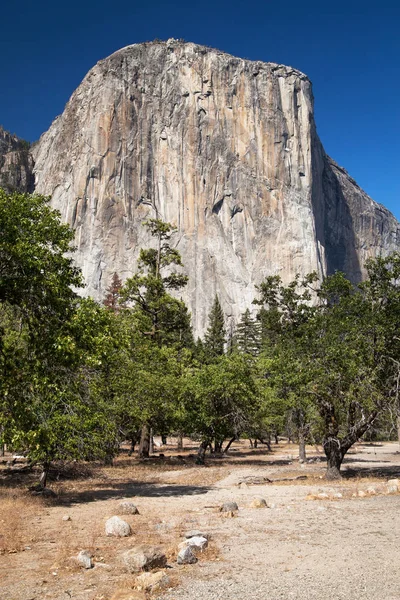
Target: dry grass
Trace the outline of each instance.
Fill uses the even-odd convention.
[[[27,545],[32,542],[32,529],[31,524],[32,518],[42,509],[43,505],[40,499],[33,498],[27,494],[21,495],[21,490],[8,490],[0,494],[0,554],[19,552]]]

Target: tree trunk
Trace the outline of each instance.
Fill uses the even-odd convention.
[[[183,448],[183,437],[182,433],[178,433],[177,448],[178,450],[182,450]]]
[[[279,440],[278,435],[275,431],[274,435],[275,439],[275,444],[277,444],[278,446]]]
[[[150,428],[149,446],[149,453],[151,456],[154,452],[154,445],[153,430],[154,429]]]
[[[166,434],[162,434],[161,437],[162,445],[167,445],[167,436]]]
[[[205,456],[206,450],[209,444],[209,440],[204,440],[203,443],[202,441],[198,450],[198,456],[197,454],[196,464],[200,465],[204,465],[205,461]]]
[[[306,460],[306,441],[304,432],[302,428],[299,428],[298,434],[299,442],[299,461],[301,462],[305,462]]]
[[[222,451],[223,442],[224,440],[220,441],[222,440],[215,439],[214,442],[214,453],[221,453]]]
[[[139,457],[142,458],[149,458],[150,444],[150,428],[148,424],[144,424],[142,427],[141,434],[139,450]]]
[[[128,453],[128,456],[132,456],[133,452],[134,454],[136,442],[136,438],[131,438],[131,445],[130,449]]]
[[[400,413],[397,417],[397,427],[398,441],[400,445]]]
[[[43,489],[46,488],[47,480],[50,468],[50,462],[44,462],[43,465],[43,469],[39,479],[39,484]]]
[[[224,453],[227,453],[228,452],[230,447],[233,442],[237,439],[235,435],[234,437],[231,438],[224,450]]]
[[[324,441],[324,449],[327,459],[327,471],[325,476],[327,480],[331,480],[340,479],[341,477],[340,469],[345,453],[342,448],[340,441],[336,438],[329,438]]]

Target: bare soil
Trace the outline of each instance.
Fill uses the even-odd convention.
[[[75,465],[64,468],[50,484],[58,497],[50,500],[32,497],[26,490],[34,475],[7,471],[4,463],[0,470],[0,600],[110,600],[118,590],[133,590],[136,577],[125,573],[121,553],[139,543],[147,543],[163,547],[168,557],[169,589],[152,592],[152,598],[175,600],[263,598],[309,600],[326,599],[400,600],[400,493],[387,494],[386,480],[400,476],[400,448],[396,443],[360,444],[347,455],[343,469],[343,479],[335,483],[324,481],[325,462],[320,448],[308,448],[308,463],[298,464],[296,445],[280,442],[269,454],[265,448],[250,449],[247,441],[234,444],[228,457],[208,459],[205,467],[194,465],[194,447],[186,440],[184,451],[177,451],[173,444],[162,448],[165,457],[140,462],[123,454],[108,468],[97,465]],[[177,547],[186,530],[197,528],[211,534],[210,546],[195,565],[178,566],[176,562]],[[127,499],[133,501],[141,514],[122,517],[132,526],[133,536],[126,538],[106,538],[104,531],[105,520],[116,513],[119,502]],[[83,548],[93,553],[95,567],[89,570],[80,569],[71,559]],[[226,518],[219,510],[221,503],[233,500],[239,504],[239,512]],[[255,497],[264,497],[269,508],[250,508]]]

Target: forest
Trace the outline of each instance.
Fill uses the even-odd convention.
[[[116,272],[101,303],[81,296],[84,285],[81,271],[74,265],[73,248],[74,233],[41,195],[0,192],[0,446],[25,455],[31,465],[41,465],[40,486],[45,487],[50,466],[54,461],[101,460],[110,465],[126,439],[142,458],[150,456],[152,435],[188,437],[198,442],[197,464],[204,464],[208,453],[226,453],[234,439],[245,438],[268,447],[272,440],[284,435],[299,443],[300,460],[305,460],[305,443],[322,444],[327,460],[327,479],[340,478],[340,467],[348,450],[364,435],[371,440],[397,438],[400,419],[400,255],[380,256],[365,263],[365,280],[356,286],[339,271],[321,280],[313,272],[286,285],[277,274],[267,277],[258,287],[252,310],[246,310],[236,327],[229,328],[218,297],[209,300],[212,305],[204,338],[194,339],[190,315],[179,294],[188,282],[179,252],[170,243],[175,226],[153,218],[143,223],[155,240],[151,248],[141,248],[135,274],[123,283]]]

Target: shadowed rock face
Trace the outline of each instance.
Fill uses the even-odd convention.
[[[29,150],[29,144],[9,133],[0,126],[0,187],[4,189],[8,192],[18,191],[23,192],[32,192],[34,188],[33,163],[33,159]]]
[[[52,196],[52,204],[76,230],[77,262],[82,268],[87,284],[87,293],[101,300],[115,270],[124,279],[134,272],[139,248],[150,244],[142,221],[154,216],[173,223],[179,228],[173,240],[182,255],[190,283],[182,296],[191,309],[196,333],[203,332],[214,296],[217,292],[227,316],[237,319],[257,295],[255,287],[267,274],[280,274],[285,282],[314,270],[322,275],[341,268],[355,281],[361,279],[364,259],[399,248],[399,224],[389,211],[372,201],[340,167],[326,156],[315,130],[311,84],[305,75],[289,67],[268,63],[246,61],[206,47],[171,41],[128,46],[96,64],[72,96],[63,114],[55,120],[34,149],[37,192]]]

